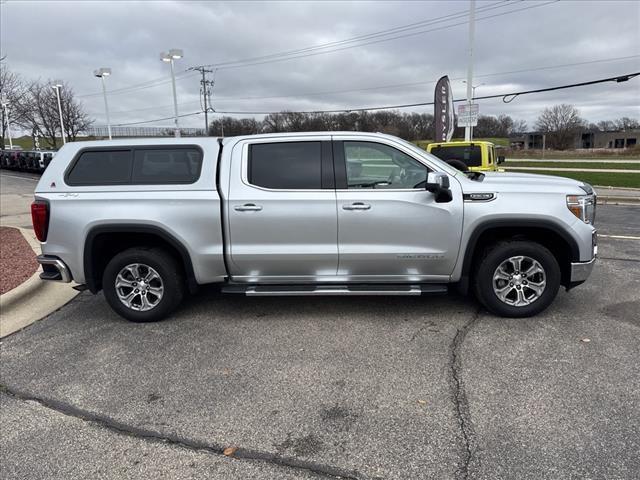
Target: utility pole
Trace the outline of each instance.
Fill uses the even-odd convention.
[[[471,111],[472,97],[473,67],[473,49],[475,29],[475,0],[470,0],[469,21],[469,48],[467,79],[466,83],[467,87],[466,91],[466,95],[469,112]],[[472,133],[472,127],[466,125],[465,130],[465,141],[470,142]]]
[[[200,81],[201,87],[201,92],[203,99],[203,108],[205,116],[205,130],[207,137],[209,134],[209,124],[208,119],[209,107],[207,102],[212,88],[214,84],[214,81],[206,79],[206,74],[215,72],[202,66],[197,67],[192,67],[188,70],[193,70],[201,72],[202,78]]]

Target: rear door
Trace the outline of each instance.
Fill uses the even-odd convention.
[[[233,280],[243,282],[281,283],[335,281],[338,261],[336,198],[334,183],[331,140],[329,136],[303,136],[245,140],[233,146],[226,216],[228,221],[229,269]]]
[[[452,202],[436,204],[434,195],[426,190],[424,185],[430,169],[399,144],[394,145],[380,141],[361,141],[356,137],[352,140],[334,141],[338,216],[339,275],[353,281],[417,282],[422,281],[447,281],[454,268],[459,248],[462,226],[463,202],[461,188],[457,181],[451,178]]]

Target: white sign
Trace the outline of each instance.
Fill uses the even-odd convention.
[[[458,118],[457,122],[459,127],[472,127],[477,126],[478,122],[479,110],[479,104],[459,104],[458,107]]]

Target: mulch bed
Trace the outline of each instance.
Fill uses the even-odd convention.
[[[36,255],[22,234],[18,229],[7,227],[0,227],[0,294],[3,294],[16,287],[29,278],[35,273],[39,266],[36,260]]]

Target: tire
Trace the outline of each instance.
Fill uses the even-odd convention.
[[[499,316],[517,318],[534,316],[547,308],[555,299],[560,285],[561,277],[560,268],[555,257],[547,248],[534,241],[503,241],[486,251],[484,256],[477,265],[474,273],[475,291],[478,300],[491,312]],[[518,263],[522,270],[516,270]]]
[[[468,167],[463,161],[455,159],[447,161],[447,162],[450,166],[459,170],[463,172],[467,172],[468,171]]]
[[[128,249],[116,255],[110,260],[105,269],[102,282],[105,298],[113,310],[125,319],[134,322],[155,322],[163,319],[171,313],[181,303],[185,291],[181,265],[177,262],[175,258],[160,248],[148,248],[140,247]],[[119,288],[115,287],[118,280]],[[129,305],[125,303],[128,297]]]

